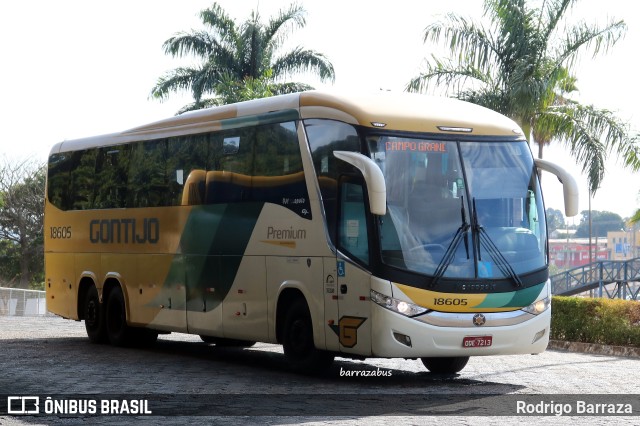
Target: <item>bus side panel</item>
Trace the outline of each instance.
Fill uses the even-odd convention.
[[[222,337],[222,300],[224,293],[220,287],[220,256],[200,255],[185,255],[186,264],[185,268],[187,292],[187,320],[189,333],[212,337]]]
[[[162,308],[159,302],[162,298],[163,284],[174,256],[163,254],[150,254],[148,255],[140,255],[128,256],[134,260],[135,275],[126,281],[129,307],[129,321],[131,325],[140,326],[153,326]]]
[[[77,306],[77,286],[76,279],[74,275],[74,258],[66,253],[45,253],[46,275],[46,285],[47,308],[49,311],[65,318],[78,319]]]
[[[223,323],[224,337],[255,341],[268,341],[267,310],[266,278],[265,256],[246,256],[242,257],[232,256],[224,256],[222,260],[221,270],[223,281],[225,276],[229,279],[235,275],[235,279],[231,288],[223,302]],[[240,260],[240,265],[236,274],[234,264]]]

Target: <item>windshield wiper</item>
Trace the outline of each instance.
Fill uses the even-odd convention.
[[[461,218],[462,224],[457,230],[435,271],[433,280],[428,287],[435,287],[440,279],[445,274],[446,270],[454,260],[456,251],[462,240],[464,237],[464,242],[466,251],[467,259],[469,258],[468,232],[471,226],[469,224],[466,220],[466,212],[464,204],[464,197],[461,196]]]
[[[521,280],[508,261],[500,251],[488,234],[482,225],[478,222],[475,202],[475,198],[472,199],[472,224],[471,226],[472,232],[475,232],[474,247],[478,257],[478,262],[482,261],[480,246],[484,248],[505,277],[509,277],[513,280],[516,287],[520,287],[523,285]]]

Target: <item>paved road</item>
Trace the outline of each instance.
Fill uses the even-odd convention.
[[[549,351],[537,356],[474,357],[459,375],[448,377],[428,373],[419,361],[391,359],[359,361],[338,358],[331,370],[320,378],[288,373],[280,346],[259,344],[250,349],[224,349],[202,343],[196,336],[174,334],[162,336],[154,347],[149,349],[126,349],[90,344],[85,335],[83,324],[54,317],[36,318],[0,317],[0,394],[3,400],[9,395],[39,395],[43,401],[48,396],[57,401],[82,398],[97,399],[98,406],[106,399],[125,400],[146,399],[153,416],[6,416],[5,401],[0,401],[0,426],[44,424],[128,424],[133,420],[146,424],[181,424],[228,423],[233,415],[232,423],[259,424],[389,424],[423,424],[433,422],[434,418],[420,415],[433,413],[448,415],[437,419],[446,424],[528,424],[533,418],[516,415],[517,400],[521,400],[531,410],[539,402],[546,403],[548,412],[568,406],[575,415],[579,403],[631,403],[636,417],[579,417],[580,423],[601,424],[639,424],[640,359]],[[534,419],[538,424],[574,424],[576,418],[548,416]]]

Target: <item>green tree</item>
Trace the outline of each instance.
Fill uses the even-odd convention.
[[[599,187],[605,172],[605,163],[608,153],[615,152],[623,161],[624,165],[636,170],[640,169],[640,147],[637,138],[633,139],[628,136],[628,126],[617,118],[611,111],[581,104],[568,97],[576,88],[576,78],[571,71],[581,53],[590,51],[594,56],[611,48],[625,34],[626,26],[622,20],[612,20],[604,26],[588,25],[583,21],[571,26],[567,18],[576,0],[560,0],[537,2],[522,0],[485,0],[485,15],[488,19],[489,26],[452,14],[447,15],[443,20],[427,26],[424,35],[424,42],[445,42],[451,51],[454,59],[439,59],[434,56],[428,63],[426,71],[410,81],[406,89],[412,91],[427,91],[430,84],[443,85],[459,98],[485,106],[509,116],[521,126],[528,140],[539,144],[539,157],[542,158],[543,146],[554,140],[563,141],[588,177],[590,192],[594,193]]]
[[[43,226],[44,208],[44,194],[46,167],[36,165],[32,162],[26,161],[16,163],[5,160],[0,166],[0,260],[0,280],[5,285],[22,288],[28,288],[44,282]]]
[[[621,216],[613,212],[592,210],[591,212],[592,232],[592,236],[602,237],[606,237],[608,231],[619,231],[624,228],[624,222]],[[585,210],[581,212],[581,219],[576,232],[575,237],[580,238],[584,238],[589,237],[589,210]]]
[[[550,233],[556,230],[563,230],[565,226],[564,216],[560,210],[555,209],[551,208],[547,208],[546,210],[547,224],[547,228],[549,233]]]
[[[254,97],[261,97],[287,93],[312,88],[305,84],[284,81],[291,75],[304,72],[314,72],[322,81],[335,79],[334,67],[323,54],[299,46],[286,52],[280,52],[283,43],[293,29],[305,27],[306,22],[304,9],[297,5],[291,5],[288,10],[282,10],[264,25],[258,11],[252,11],[250,17],[241,24],[237,23],[215,2],[211,7],[200,12],[200,17],[206,29],[178,33],[163,43],[164,52],[175,57],[196,56],[200,61],[200,66],[175,68],[160,77],[151,93],[152,97],[163,100],[171,93],[183,90],[190,90],[195,103],[186,106],[181,111],[192,110],[223,103],[229,100],[243,99],[249,94]],[[244,98],[237,93],[245,89]],[[213,99],[204,96],[213,95]]]

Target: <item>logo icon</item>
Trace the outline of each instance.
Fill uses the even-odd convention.
[[[40,410],[39,403],[39,397],[35,396],[8,396],[7,399],[7,414],[39,414]]]
[[[473,316],[473,324],[476,326],[483,326],[486,322],[486,318],[483,314],[479,313]]]
[[[367,318],[347,316],[343,316],[339,321],[338,325],[330,325],[331,329],[338,335],[340,344],[347,348],[352,348],[357,345],[357,330],[366,320]]]

